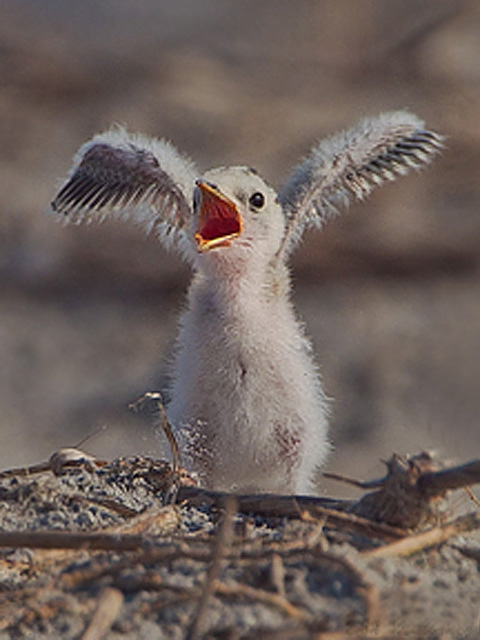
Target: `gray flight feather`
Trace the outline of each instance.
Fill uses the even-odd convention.
[[[172,145],[164,140],[151,139],[140,135],[132,135],[119,127],[98,135],[81,147],[75,158],[69,176],[51,205],[54,213],[69,222],[77,223],[88,222],[94,219],[102,220],[109,215],[132,220],[145,228],[148,232],[155,231],[164,243],[191,244],[187,228],[192,216],[191,207],[192,194],[196,173],[192,163],[180,155]]]
[[[339,208],[347,206],[353,201],[365,199],[374,188],[405,174],[411,169],[418,169],[433,158],[443,147],[443,138],[435,133],[425,130],[423,122],[413,114],[403,111],[397,111],[366,119],[353,128],[324,140],[314,148],[304,161],[298,165],[280,192],[279,199],[287,217],[287,229],[280,253],[283,259],[292,249],[307,226],[320,227],[338,213]]]

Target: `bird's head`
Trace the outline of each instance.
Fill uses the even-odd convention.
[[[275,191],[253,170],[246,167],[230,167],[211,170],[197,180],[194,195],[195,222],[196,226],[195,238],[199,254],[214,254],[215,258],[240,261],[256,256],[263,257],[268,261],[274,256],[280,245],[284,233],[285,219]]]

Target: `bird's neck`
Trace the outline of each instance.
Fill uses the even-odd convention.
[[[235,314],[242,313],[242,310],[255,306],[269,306],[273,304],[287,302],[289,298],[290,281],[288,268],[283,264],[274,263],[260,264],[249,263],[248,265],[236,263],[228,263],[204,269],[199,269],[193,283],[193,287],[204,294],[209,301],[218,308],[228,309]]]
[[[252,288],[259,287],[264,279],[264,275],[268,268],[268,264],[263,257],[254,252],[250,252],[248,256],[234,253],[226,249],[217,249],[218,253],[209,255],[201,256],[197,266],[198,272],[213,285],[221,289],[225,288],[228,292],[233,288],[245,286]]]

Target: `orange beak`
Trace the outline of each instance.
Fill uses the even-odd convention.
[[[197,231],[195,234],[198,252],[204,252],[216,247],[224,246],[228,246],[232,240],[240,234],[242,230],[242,220],[239,212],[235,204],[229,199],[222,194],[213,186],[208,183],[201,180],[197,180],[196,184],[200,191],[201,195],[201,199],[199,217]]]

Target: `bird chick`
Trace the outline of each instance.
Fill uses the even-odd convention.
[[[289,274],[284,262],[275,258],[285,233],[285,218],[276,194],[253,170],[243,167],[231,167],[208,172],[196,185],[194,200],[195,235],[199,251],[195,276],[190,288],[188,308],[182,319],[169,415],[172,422],[179,430],[190,460],[200,470],[206,484],[219,489],[240,489],[244,491],[310,492],[313,469],[323,462],[329,449],[327,438],[327,405],[302,327],[296,319],[289,298]]]
[[[192,266],[194,274],[180,328],[172,377],[171,400],[167,410],[187,465],[198,473],[205,487],[226,490],[289,493],[311,493],[316,470],[323,464],[330,449],[328,438],[328,405],[309,344],[293,310],[290,298],[289,256],[308,226],[320,227],[353,199],[363,200],[375,187],[429,161],[442,147],[442,137],[426,130],[419,118],[407,112],[393,112],[365,120],[350,130],[323,141],[299,164],[278,194],[253,169],[242,166],[213,169],[199,178],[194,166],[166,141],[145,138],[118,128],[94,137],[78,153],[69,176],[51,206],[55,213],[66,220],[80,222],[111,215],[136,221],[157,235],[164,244],[177,246]]]

